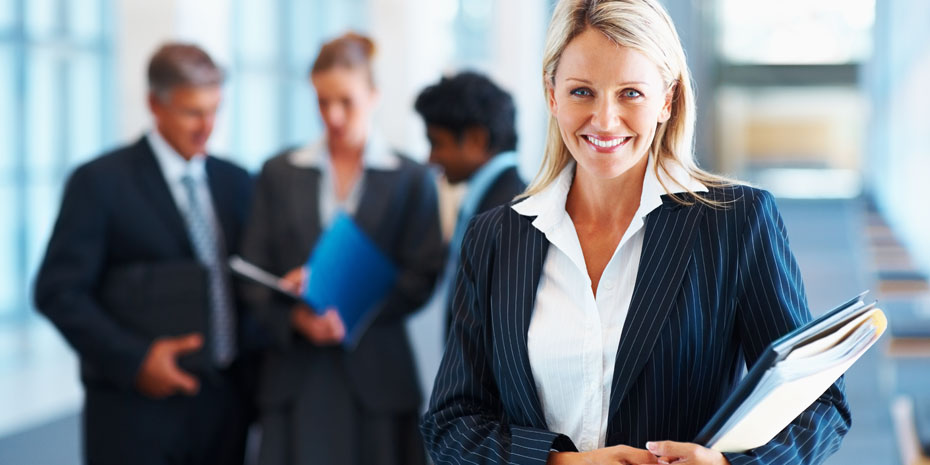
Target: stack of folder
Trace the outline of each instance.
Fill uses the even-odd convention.
[[[693,442],[723,452],[743,452],[766,444],[815,401],[870,347],[877,341],[888,325],[884,313],[873,304],[866,304],[862,299],[863,293],[820,317],[775,341],[766,349],[733,392]]]

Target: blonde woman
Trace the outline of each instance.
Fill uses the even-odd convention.
[[[592,463],[783,464],[818,464],[837,449],[851,422],[841,379],[768,444],[741,454],[724,454],[690,443],[735,385],[745,365],[751,366],[768,343],[811,319],[798,267],[789,248],[785,227],[769,192],[738,184],[700,170],[693,161],[692,138],[695,122],[695,101],[683,50],[670,18],[656,0],[563,0],[556,7],[547,38],[542,74],[551,119],[543,167],[520,201],[476,217],[466,232],[454,295],[451,333],[427,413],[421,427],[435,463],[588,464]]]

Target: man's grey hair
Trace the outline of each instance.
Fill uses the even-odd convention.
[[[220,86],[224,80],[224,72],[212,59],[206,52],[196,45],[179,43],[168,43],[161,46],[151,58],[148,68],[148,77],[149,91],[162,101],[166,100],[173,88],[186,86],[195,87]]]

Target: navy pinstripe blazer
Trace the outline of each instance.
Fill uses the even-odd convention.
[[[631,303],[617,352],[607,428],[607,445],[625,444],[643,449],[647,440],[692,441],[739,380],[745,364],[751,365],[770,342],[811,319],[799,268],[789,248],[787,232],[770,193],[746,186],[711,188],[708,197],[728,204],[716,208],[697,203],[686,207],[663,195],[663,206],[648,214],[641,262]],[[549,242],[528,217],[521,216],[506,205],[474,218],[465,236],[453,300],[452,327],[428,409],[421,426],[430,453],[437,464],[544,464],[550,450],[575,450],[569,438],[547,428],[527,355],[527,331]],[[726,454],[731,464],[818,464],[838,448],[851,423],[842,378],[768,444],[743,454]]]

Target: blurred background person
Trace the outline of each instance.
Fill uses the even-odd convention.
[[[260,464],[416,464],[425,462],[423,447],[416,428],[421,399],[416,370],[404,325],[406,317],[419,308],[431,293],[443,256],[433,175],[429,169],[390,149],[371,127],[371,117],[378,100],[372,67],[375,45],[369,38],[350,32],[323,44],[308,75],[316,93],[326,133],[319,140],[271,158],[261,170],[243,248],[244,259],[281,276],[296,290],[306,285],[306,271],[302,269],[319,237],[339,212],[346,212],[392,260],[400,271],[394,287],[379,305],[375,318],[352,350],[341,347],[346,331],[336,309],[327,309],[321,317],[304,304],[296,304],[258,288],[250,304],[273,337],[275,345],[266,358],[259,391],[262,434]]]
[[[448,290],[458,264],[458,255],[466,226],[474,215],[509,202],[525,189],[526,185],[519,175],[516,153],[517,139],[515,124],[515,107],[511,96],[485,76],[475,72],[463,72],[450,77],[443,77],[439,82],[424,89],[416,99],[415,108],[426,124],[426,134],[430,144],[429,161],[441,167],[445,180],[454,185],[464,182],[467,187],[459,205],[454,231],[451,237],[446,267],[437,292],[443,306],[447,306]]]
[[[227,257],[237,251],[251,193],[251,178],[241,166],[206,155],[206,146],[222,96],[223,72],[203,50],[191,44],[166,44],[152,56],[149,66],[149,104],[155,126],[139,140],[78,167],[68,182],[57,221],[35,284],[35,306],[56,325],[79,355],[85,394],[83,417],[85,461],[96,464],[242,464],[247,429],[252,410],[250,359],[257,335],[235,299],[225,264]],[[197,319],[190,334],[160,334],[163,328],[187,317]],[[201,352],[202,365],[193,365],[194,373],[179,367],[181,357]]]

